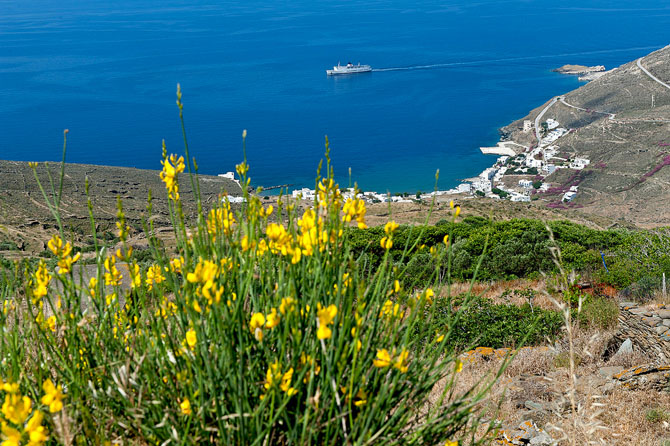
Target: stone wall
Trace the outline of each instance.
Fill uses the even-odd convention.
[[[619,326],[615,338],[621,342],[627,339],[631,340],[635,349],[650,355],[657,355],[658,359],[666,362],[670,362],[670,309],[665,306],[642,306],[629,302],[620,302]]]

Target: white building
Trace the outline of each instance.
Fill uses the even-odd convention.
[[[542,160],[535,159],[534,157],[530,156],[526,158],[525,163],[527,167],[540,169],[542,166]]]
[[[235,175],[234,172],[230,172],[230,171],[223,174],[218,174],[218,177],[220,177],[233,180],[235,179]]]
[[[481,178],[478,178],[472,182],[472,188],[476,191],[480,191],[486,193],[490,192],[492,188],[491,181],[480,177]]]
[[[523,125],[523,132],[527,133],[531,131],[532,129],[532,121],[530,120],[524,120]]]
[[[577,194],[577,192],[573,191],[567,191],[563,196],[562,201],[566,202],[570,202],[573,201]]]
[[[482,179],[488,180],[488,181],[492,180],[497,172],[498,168],[497,170],[495,167],[491,167],[486,169],[478,176]]]
[[[568,130],[564,128],[558,128],[554,130],[553,130],[546,135],[541,141],[541,145],[546,145],[551,144],[567,133],[568,133]]]
[[[585,168],[586,166],[590,164],[590,160],[589,160],[585,158],[575,158],[571,164],[570,163],[570,168],[572,169],[581,170]]]
[[[519,180],[519,182],[518,183],[520,187],[526,188],[528,189],[532,187],[532,183],[534,183],[530,180],[525,179],[523,180]]]
[[[310,200],[314,200],[315,196],[315,191],[308,188],[303,188],[299,190],[293,190],[292,193],[292,198],[297,198],[299,197],[303,199]]]
[[[556,169],[556,166],[553,164],[547,164],[542,167],[542,171],[548,175],[552,174]]]
[[[559,127],[559,122],[553,119],[549,118],[546,122],[548,131],[549,130],[553,130]]]
[[[471,192],[472,187],[470,183],[461,183],[457,188],[458,192],[461,193],[467,193]]]
[[[529,195],[515,194],[511,196],[510,201],[515,202],[531,202],[530,197]]]

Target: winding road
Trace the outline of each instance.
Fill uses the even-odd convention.
[[[570,104],[565,101],[565,96],[557,96],[551,100],[551,101],[538,115],[535,119],[535,135],[539,145],[541,141],[540,128],[540,121],[544,114],[559,100],[565,106],[581,111],[606,115],[614,122],[616,114],[602,111],[587,109]],[[643,58],[639,58],[636,63],[641,70],[643,72],[653,80],[668,89],[670,89],[670,85],[665,83],[659,79],[642,66],[641,62]],[[670,122],[670,121],[660,119],[656,120],[634,119],[638,122]]]
[[[611,113],[602,111],[587,109],[583,108],[570,104],[566,102],[564,97],[560,97],[559,100],[562,104],[574,109],[576,109],[585,112],[591,112],[599,114],[608,115],[610,120],[614,120],[616,115],[616,114]]]
[[[558,97],[553,98],[549,104],[539,113],[535,120],[535,135],[539,145],[541,141],[540,128],[540,121],[542,117],[558,100],[562,98],[562,96],[558,96]]]
[[[652,79],[663,86],[669,89],[670,89],[670,85],[667,84],[663,82],[651,73],[641,65],[641,62],[642,58],[637,59],[637,66],[646,74]]]

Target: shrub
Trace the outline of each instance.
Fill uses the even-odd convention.
[[[428,331],[416,333],[425,343],[437,332],[443,332],[445,327],[451,327],[451,334],[447,341],[454,349],[459,350],[469,349],[476,346],[484,346],[493,348],[514,347],[521,345],[536,345],[543,342],[548,338],[553,340],[559,333],[563,323],[560,313],[531,307],[528,303],[521,306],[501,304],[495,304],[484,298],[464,295],[453,301],[449,299],[440,299],[435,302],[436,316],[431,325],[425,327]]]
[[[670,421],[670,411],[660,408],[654,408],[652,409],[648,409],[645,414],[645,418],[647,422],[653,423],[657,423],[666,421]]]
[[[588,327],[593,327],[606,330],[616,327],[618,323],[619,309],[617,303],[610,299],[603,297],[594,297],[589,299],[583,304],[581,312],[578,317],[580,323]]]
[[[436,326],[437,307],[431,304],[431,290],[416,292],[405,286],[401,272],[392,268],[392,246],[401,241],[396,225],[390,221],[378,235],[383,235],[367,257],[351,249],[358,241],[356,231],[344,231],[351,220],[364,227],[365,204],[359,200],[344,200],[327,164],[327,177],[318,180],[319,191],[314,208],[299,215],[293,203],[274,209],[248,193],[247,161],[237,166],[247,203],[234,213],[226,199],[199,215],[194,225],[188,225],[182,212],[178,174],[191,164],[187,146],[184,158],[164,153],[161,177],[165,183],[177,250],[167,252],[148,222],[145,229],[153,257],[149,265],[142,265],[127,244],[129,228],[120,202],[117,215],[121,249],[104,251],[97,258],[97,274],[86,284],[75,273],[81,261],[60,231],[48,243],[58,267],[42,262],[22,270],[1,289],[0,342],[2,389],[7,401],[21,404],[20,418],[3,409],[3,432],[9,422],[20,434],[53,432],[53,442],[101,444],[110,440],[136,444],[296,444],[411,443],[432,444],[471,439],[478,424],[476,406],[486,392],[470,389],[463,394],[454,393],[453,377],[462,367],[446,341],[421,344],[411,335]],[[52,198],[45,197],[58,222],[60,197],[52,187]],[[444,244],[434,252],[436,262],[444,262],[451,252]],[[429,398],[440,380],[447,383],[435,402]],[[20,289],[27,291],[24,303],[9,299]],[[367,262],[376,255],[382,257],[378,263]],[[397,253],[401,264],[406,252]]]

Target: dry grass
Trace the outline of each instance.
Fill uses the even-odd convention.
[[[578,423],[573,423],[568,395],[573,384],[568,367],[561,367],[556,358],[566,353],[567,346],[564,341],[554,346],[522,349],[510,363],[499,382],[494,385],[490,396],[486,403],[485,414],[492,419],[496,419],[504,426],[515,426],[524,420],[532,419],[557,439],[565,437],[559,444],[573,444],[567,439],[574,436],[578,439],[575,444],[636,445],[642,446],[663,445],[661,440],[670,438],[670,424],[663,421],[649,421],[646,416],[648,410],[654,408],[670,411],[670,393],[647,390],[632,390],[618,386],[608,392],[605,386],[609,380],[599,374],[599,369],[606,366],[621,366],[626,368],[652,361],[640,353],[616,357],[608,361],[602,360],[602,355],[613,332],[603,332],[589,331],[573,327],[573,339],[576,355],[579,359],[575,371],[576,379],[575,383]],[[472,362],[466,362],[456,385],[457,391],[479,383],[483,385],[488,380],[481,377],[492,377],[499,368],[502,360],[481,357]],[[527,401],[543,404],[548,409],[545,417],[524,408]]]
[[[475,283],[472,287],[472,294],[484,297],[496,304],[511,304],[520,306],[529,302],[524,298],[512,293],[503,297],[504,292],[508,290],[515,290],[530,289],[536,292],[536,295],[532,302],[533,307],[549,310],[556,310],[555,306],[547,294],[547,285],[544,279],[535,280],[522,279],[501,281],[486,283],[487,282]],[[471,289],[469,281],[451,284],[451,295],[457,295],[466,292]]]

